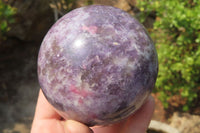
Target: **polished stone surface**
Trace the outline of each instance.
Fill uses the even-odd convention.
[[[53,105],[64,118],[69,119],[74,119],[84,123],[90,126],[95,125],[106,125],[121,120],[137,110],[144,102],[153,88],[157,77],[158,67],[157,54],[153,43],[143,26],[135,19],[127,13],[117,8],[106,6],[92,5],[94,6],[83,7],[72,11],[64,16],[54,24],[45,37],[41,46],[38,59],[38,72],[39,82],[44,93],[49,102]]]

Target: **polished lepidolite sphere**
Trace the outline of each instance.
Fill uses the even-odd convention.
[[[74,10],[65,15],[55,23],[45,36],[40,49],[38,59],[38,78],[43,92],[48,101],[54,106],[60,115],[66,119],[72,119],[83,123],[89,126],[98,125],[107,125],[121,120],[127,117],[141,107],[153,89],[157,77],[158,67],[157,54],[153,43],[143,26],[135,19],[127,13],[117,8],[108,6],[92,5],[93,6],[82,7]]]

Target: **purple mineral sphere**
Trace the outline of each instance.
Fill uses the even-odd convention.
[[[39,52],[38,61],[38,76],[40,85],[45,96],[63,118],[76,120],[90,126],[111,124],[127,117],[141,107],[151,92],[156,81],[158,69],[157,53],[153,43],[143,26],[135,19],[127,13],[117,8],[108,6],[92,5],[93,6],[81,7],[70,12],[57,21],[48,32],[43,41]]]

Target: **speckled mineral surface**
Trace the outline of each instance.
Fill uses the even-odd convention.
[[[39,82],[44,93],[47,99],[65,119],[73,119],[90,126],[97,125],[106,125],[120,120],[125,118],[138,109],[149,95],[154,86],[157,76],[158,69],[157,54],[153,43],[143,26],[135,19],[125,12],[117,8],[106,6],[94,5],[76,9],[70,12],[57,21],[48,32],[43,41],[39,52],[38,61],[38,72]]]

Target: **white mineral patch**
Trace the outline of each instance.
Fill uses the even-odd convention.
[[[114,58],[113,61],[114,64],[120,67],[124,67],[128,62],[128,58],[126,57],[116,57],[118,58]]]

